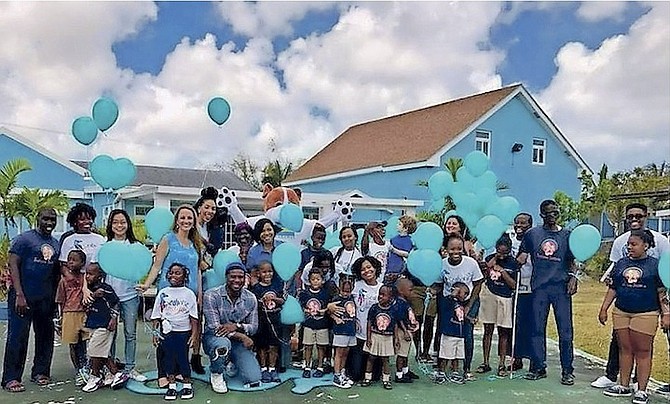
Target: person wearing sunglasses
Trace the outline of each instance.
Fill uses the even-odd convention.
[[[664,252],[670,251],[670,243],[667,238],[659,232],[647,228],[648,208],[645,204],[636,202],[628,204],[625,208],[625,228],[627,231],[620,235],[614,240],[610,253],[609,260],[611,262],[610,269],[618,261],[628,255],[627,243],[632,230],[650,230],[654,238],[654,245],[647,250],[647,256],[659,259]],[[613,333],[609,349],[608,358],[605,375],[601,376],[590,384],[592,387],[605,389],[616,385],[619,371],[619,350],[618,341],[615,333]],[[609,282],[609,276],[606,274],[603,278],[605,282]]]

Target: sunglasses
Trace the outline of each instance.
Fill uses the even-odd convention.
[[[631,220],[638,220],[642,219],[646,217],[646,215],[642,214],[630,214],[626,216],[626,219]]]

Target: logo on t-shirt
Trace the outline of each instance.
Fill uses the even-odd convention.
[[[386,331],[391,323],[391,319],[389,315],[385,313],[381,313],[377,314],[376,319],[375,318],[377,329],[380,331]]]
[[[49,263],[54,255],[55,251],[51,245],[49,244],[43,244],[40,248],[43,259],[45,262]]]
[[[346,317],[350,318],[354,318],[356,315],[356,309],[355,305],[353,301],[348,301],[345,305],[345,307]]]
[[[545,257],[553,257],[556,252],[558,249],[558,245],[556,241],[552,239],[545,239],[541,244],[541,248],[542,252]]]
[[[462,322],[463,322],[465,315],[463,306],[459,305],[457,305],[454,310],[454,314],[459,323]]]
[[[635,285],[639,282],[641,277],[642,277],[643,272],[641,268],[637,267],[630,267],[626,269],[625,269],[623,273],[623,277],[625,278],[628,285],[631,286]]]
[[[321,309],[321,303],[318,299],[314,298],[312,298],[307,301],[306,306],[309,315],[316,320],[323,318],[323,316],[319,312]]]
[[[277,297],[274,291],[269,291],[264,294],[263,295],[261,300],[264,307],[269,311],[274,310],[277,306],[275,301],[273,300]]]

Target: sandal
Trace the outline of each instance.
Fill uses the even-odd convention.
[[[45,375],[38,375],[36,376],[31,378],[31,381],[37,385],[42,387],[48,385],[50,381],[49,377]]]
[[[481,374],[490,372],[493,369],[487,364],[482,363],[475,371],[476,373]]]
[[[17,380],[12,380],[8,382],[4,385],[4,390],[8,392],[15,393],[23,392],[25,391],[25,387],[22,383]]]
[[[507,369],[504,365],[500,365],[497,370],[497,376],[503,378],[507,376]]]

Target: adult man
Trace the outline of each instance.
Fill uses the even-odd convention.
[[[646,205],[641,203],[631,203],[626,206],[625,211],[625,222],[627,231],[619,236],[614,240],[609,259],[612,265],[622,258],[628,255],[627,248],[627,243],[631,230],[643,229],[647,229],[646,224],[648,213],[648,209]],[[606,366],[606,374],[600,377],[590,384],[592,387],[601,388],[607,388],[616,385],[617,378],[619,371],[619,348],[616,333],[613,333],[609,349],[607,365]],[[654,237],[654,242],[655,246],[651,247],[647,250],[647,255],[658,259],[662,253],[670,251],[670,243],[667,238],[660,233],[649,229]]]
[[[210,359],[210,380],[213,390],[217,393],[225,393],[229,390],[223,376],[224,370],[228,356],[238,369],[239,374],[246,386],[251,388],[260,386],[261,372],[259,364],[251,349],[253,342],[250,336],[255,334],[258,328],[258,305],[257,300],[253,293],[244,288],[245,276],[245,266],[239,262],[233,262],[226,267],[226,284],[206,291],[203,298],[203,312],[205,320],[204,348]]]
[[[59,242],[51,235],[56,223],[56,213],[52,208],[39,211],[37,229],[24,232],[14,239],[9,252],[9,265],[12,282],[8,298],[9,319],[3,367],[2,385],[5,390],[12,392],[23,392],[25,388],[21,381],[25,365],[31,324],[35,333],[35,352],[31,374],[31,381],[41,386],[48,384],[50,379],[50,370],[53,353],[54,329],[53,321],[55,305],[55,291],[60,271],[58,264]]]
[[[558,331],[560,356],[562,371],[561,384],[574,385],[573,364],[573,347],[572,296],[577,292],[577,280],[575,276],[574,256],[569,248],[569,231],[560,227],[556,222],[560,214],[556,201],[546,200],[540,204],[540,215],[543,220],[542,226],[536,226],[526,232],[521,243],[518,263],[523,264],[529,256],[533,267],[531,282],[533,313],[532,349],[531,360],[532,367],[526,376],[527,380],[538,380],[546,377],[546,329],[550,304],[553,308]]]

